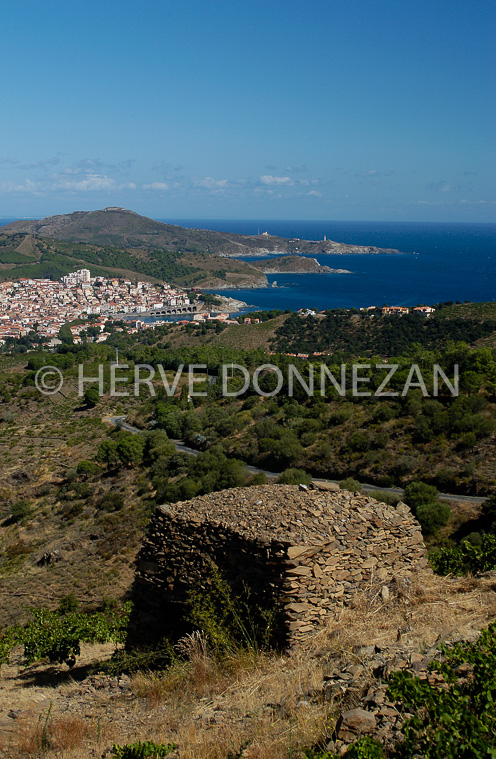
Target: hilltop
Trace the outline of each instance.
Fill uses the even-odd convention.
[[[359,254],[396,253],[400,251],[369,246],[348,245],[332,241],[313,241],[282,238],[265,234],[254,236],[198,229],[189,229],[156,221],[123,208],[111,207],[105,209],[87,212],[77,211],[70,214],[52,216],[39,220],[24,220],[11,223],[1,229],[6,232],[23,232],[46,237],[105,246],[109,245],[130,248],[149,246],[175,251],[213,254],[230,257],[251,256],[265,256],[272,253],[321,254]]]
[[[185,251],[171,251],[158,247],[135,247],[129,248],[107,244],[103,245],[85,242],[74,242],[44,237],[35,232],[21,232],[5,231],[4,227],[0,231],[0,279],[39,278],[57,279],[71,271],[83,267],[89,267],[94,276],[120,277],[133,280],[164,281],[186,288],[194,286],[213,289],[267,286],[267,279],[262,271],[251,264],[243,261],[232,260],[209,253]]]

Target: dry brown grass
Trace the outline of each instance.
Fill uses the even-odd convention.
[[[31,757],[37,757],[41,755],[64,756],[75,756],[82,755],[86,748],[91,735],[94,731],[88,721],[74,715],[53,717],[49,711],[44,714],[41,714],[36,722],[21,722],[16,743],[16,747],[20,756]]]
[[[354,647],[371,644],[386,645],[397,640],[399,634],[421,650],[432,645],[439,638],[446,640],[480,629],[496,618],[496,579],[491,577],[481,578],[466,577],[462,578],[447,578],[425,573],[406,583],[400,581],[391,587],[391,596],[387,603],[383,601],[380,594],[381,586],[371,586],[368,592],[358,595],[351,606],[342,610],[337,620],[321,634],[322,643],[350,650]]]
[[[390,599],[385,603],[381,594],[381,586],[371,584],[367,591],[356,598],[352,606],[341,610],[327,627],[304,646],[283,655],[234,655],[219,662],[211,653],[201,635],[190,636],[182,642],[182,649],[187,658],[163,673],[139,673],[131,681],[134,696],[121,698],[105,693],[89,697],[70,714],[60,712],[55,689],[45,691],[54,702],[51,733],[53,745],[44,759],[88,759],[99,756],[114,743],[124,744],[139,739],[178,744],[180,759],[226,759],[249,740],[249,744],[243,756],[247,759],[301,759],[303,747],[313,746],[322,737],[330,734],[338,716],[338,707],[317,697],[328,669],[358,660],[357,646],[374,643],[384,647],[396,643],[399,631],[400,645],[407,644],[410,649],[424,651],[440,637],[449,640],[484,627],[496,617],[496,580],[490,577],[452,579],[426,575],[405,583],[390,584]],[[39,727],[38,714],[46,715],[46,706],[28,721],[23,721],[4,756],[8,759],[36,757],[36,731]],[[30,690],[20,683],[19,690],[10,692],[12,700],[18,692]]]

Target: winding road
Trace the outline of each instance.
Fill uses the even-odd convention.
[[[480,504],[487,500],[486,497],[444,493],[439,493],[439,500],[451,501],[455,500],[461,502],[467,503]],[[126,416],[116,416],[114,417],[108,417],[103,421],[108,421],[115,426],[134,434],[143,434],[144,431],[125,422]],[[394,487],[383,487],[362,483],[362,491],[367,492],[381,491],[401,496],[403,495],[403,489]],[[191,455],[196,456],[201,452],[188,446],[182,440],[171,440],[174,444],[177,451]],[[278,477],[281,472],[273,472],[250,465],[246,464],[246,470],[252,474],[264,473],[270,479],[274,479]],[[328,480],[315,478],[315,482],[329,482],[338,484],[336,480]]]

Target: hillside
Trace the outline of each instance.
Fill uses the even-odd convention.
[[[302,537],[322,491],[336,492],[342,519],[349,502],[378,511],[368,493],[359,496],[318,481],[311,491],[297,485],[308,471],[323,476],[352,474],[387,485],[429,480],[450,492],[495,492],[494,467],[496,456],[494,385],[496,358],[491,352],[458,347],[463,382],[461,398],[422,398],[418,392],[388,400],[341,398],[331,391],[324,398],[289,397],[286,385],[278,399],[250,394],[222,399],[217,381],[204,385],[208,395],[187,401],[187,376],[183,376],[174,398],[167,395],[158,372],[154,379],[156,394],[110,396],[109,367],[119,347],[119,375],[132,378],[136,364],[162,365],[170,384],[180,363],[206,364],[211,378],[221,362],[254,367],[270,360],[284,369],[286,356],[270,356],[262,349],[293,316],[262,311],[259,324],[234,325],[218,332],[216,325],[165,326],[133,336],[117,331],[107,344],[61,345],[56,353],[2,354],[0,369],[0,499],[0,626],[27,620],[33,607],[79,602],[79,613],[119,604],[131,594],[137,554],[151,516],[159,508],[182,510],[187,500],[196,516],[204,506],[231,501],[234,513],[256,537],[263,534],[265,517],[274,531],[273,501],[288,492],[297,505],[312,501],[312,512],[293,509]],[[428,663],[439,654],[439,641],[472,640],[496,615],[493,574],[466,578],[427,575],[403,581],[397,571],[389,582],[376,575],[315,637],[284,653],[240,648],[219,655],[206,631],[176,641],[177,659],[164,665],[159,653],[121,653],[111,661],[112,643],[84,644],[74,668],[43,659],[27,665],[18,645],[2,665],[0,691],[0,754],[7,759],[89,759],[109,753],[111,745],[149,739],[178,745],[170,759],[289,759],[332,759],[359,735],[350,726],[357,711],[387,748],[399,737],[405,706],[398,698],[387,698],[385,678],[396,669],[432,679]],[[447,523],[433,534],[419,506],[417,513],[428,547],[451,546],[468,532],[475,541],[486,524],[481,503],[454,498]],[[104,364],[105,394],[93,407],[77,395],[78,363],[84,364],[85,376],[96,376],[98,363]],[[44,397],[34,387],[36,369],[48,363],[61,368],[65,381],[61,392]],[[296,466],[296,484],[264,485],[264,474],[246,468],[241,460],[277,470]],[[290,583],[314,583],[323,574],[317,565],[311,571],[297,560]],[[189,447],[210,446],[193,457],[170,440],[184,438]],[[413,355],[423,368],[430,355],[417,346]],[[383,490],[377,497],[394,507],[398,497]],[[475,305],[464,321],[467,336],[472,334]],[[287,538],[289,506],[278,517]],[[401,334],[406,323],[392,317],[393,330]],[[446,329],[461,329],[455,318],[444,320]],[[333,563],[332,581],[349,581],[337,571]],[[356,331],[355,314],[346,314],[352,332]],[[26,237],[21,244],[29,256],[34,253]],[[134,425],[119,429],[119,415]],[[407,330],[406,338],[413,347],[417,336]],[[438,333],[436,346],[444,345],[445,333]],[[454,355],[438,355],[442,366]],[[359,484],[350,481],[342,485],[355,491]]]
[[[35,232],[5,232],[3,227],[0,231],[0,279],[37,278],[58,278],[71,271],[85,266],[90,268],[93,275],[121,277],[154,281],[164,280],[183,287],[195,286],[214,289],[242,287],[263,287],[267,285],[267,280],[263,272],[246,262],[226,258],[203,252],[171,251],[156,247],[126,248],[105,244],[69,242],[41,236]]]
[[[1,230],[8,232],[24,232],[50,238],[130,248],[150,246],[175,251],[195,253],[211,253],[228,257],[251,256],[262,256],[272,253],[310,253],[315,254],[337,253],[358,254],[396,253],[400,251],[369,246],[354,246],[328,240],[322,241],[290,240],[265,234],[253,236],[207,230],[191,229],[159,222],[122,208],[109,208],[101,210],[74,213],[49,217],[39,220],[22,220],[7,225]]]
[[[352,273],[345,269],[336,269],[320,264],[317,259],[294,255],[289,255],[268,259],[262,259],[252,264],[266,274],[287,273],[337,273],[341,274]]]

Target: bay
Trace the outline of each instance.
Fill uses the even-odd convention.
[[[349,244],[370,245],[401,250],[401,255],[327,255],[315,256],[320,263],[335,268],[349,269],[352,274],[284,274],[268,275],[269,284],[277,283],[277,287],[254,289],[232,289],[215,291],[220,294],[243,300],[256,309],[346,308],[388,304],[410,306],[421,304],[434,304],[444,301],[496,301],[496,224],[384,222],[366,221],[359,222],[314,220],[221,220],[159,218],[165,222],[187,227],[250,234],[267,233],[283,237],[316,240],[330,239]],[[16,219],[0,217],[0,226]]]
[[[496,224],[377,222],[242,220],[168,220],[168,224],[175,223],[182,226],[250,234],[266,231],[282,237],[318,240],[325,238],[349,244],[370,245],[401,250],[402,255],[327,255],[315,256],[320,263],[335,268],[349,269],[353,274],[284,274],[268,275],[269,284],[277,282],[277,288],[219,290],[215,292],[246,301],[250,306],[262,309],[343,308],[390,305],[409,306],[420,304],[434,304],[444,301],[496,301]]]

